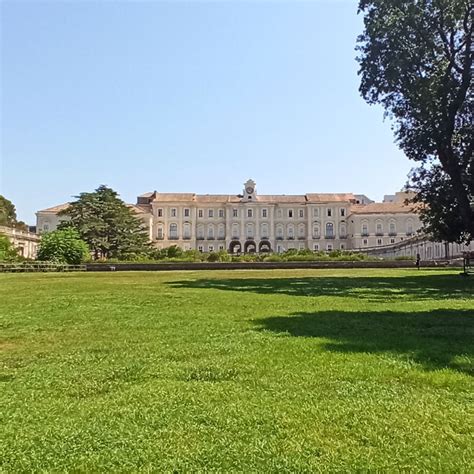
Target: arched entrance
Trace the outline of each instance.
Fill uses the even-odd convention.
[[[242,249],[242,245],[241,245],[240,241],[236,240],[232,240],[229,246],[229,252],[230,254],[234,254],[241,253]]]
[[[267,240],[262,240],[259,244],[259,253],[267,253],[272,251],[270,242]]]
[[[244,246],[244,252],[247,253],[255,253],[257,249],[256,243],[253,241],[247,241]]]

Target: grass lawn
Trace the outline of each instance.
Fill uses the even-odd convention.
[[[372,270],[295,270],[133,273],[22,274],[0,275],[0,472],[37,471],[271,471],[353,471],[357,470],[466,472],[474,470],[474,278],[461,278],[456,271]]]

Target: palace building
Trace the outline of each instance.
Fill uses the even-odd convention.
[[[297,195],[259,195],[254,180],[247,180],[241,194],[223,195],[184,193],[160,193],[156,191],[138,196],[136,204],[129,205],[143,221],[155,246],[161,249],[175,244],[186,250],[194,249],[204,252],[226,250],[231,253],[268,252],[281,252],[291,249],[305,249],[329,251],[339,249],[362,249],[399,243],[415,234],[421,227],[420,221],[412,206],[406,204],[406,199],[410,197],[407,193],[401,192],[385,197],[383,203],[375,203],[365,196],[349,193],[312,193]],[[37,212],[37,232],[54,230],[60,221],[59,212],[68,207],[67,203]]]

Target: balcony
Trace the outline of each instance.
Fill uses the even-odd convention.
[[[209,236],[208,235],[207,240],[215,240],[215,237],[213,236]]]
[[[339,234],[339,239],[340,239],[344,240],[348,238],[348,235],[346,234],[341,234],[340,236]]]
[[[217,240],[225,240],[225,236],[219,236],[218,235]]]
[[[169,235],[168,240],[179,240],[179,237],[177,236],[170,236]]]
[[[184,235],[183,240],[191,240],[191,237],[189,236],[185,236]]]
[[[396,237],[397,236],[397,232],[389,232],[388,235],[392,237]]]
[[[276,240],[281,241],[283,240],[283,236],[278,236],[277,235]]]
[[[325,235],[325,239],[326,239],[330,240],[335,239],[335,235]]]
[[[376,231],[375,236],[379,237],[384,236],[384,233],[382,232],[377,232]]]
[[[294,236],[289,236],[288,235],[287,240],[294,240],[295,239]]]
[[[369,237],[369,233],[367,232],[362,232],[361,235],[363,237]]]
[[[299,235],[298,240],[306,240],[306,237],[304,236],[300,236]]]
[[[204,236],[198,236],[197,235],[196,240],[204,240]]]
[[[164,240],[164,236],[156,236],[156,240]]]
[[[322,237],[319,235],[313,235],[312,238],[314,240],[318,240]]]

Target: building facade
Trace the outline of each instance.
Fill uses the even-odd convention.
[[[259,195],[254,180],[247,180],[241,194],[229,195],[206,195],[190,193],[165,193],[151,192],[138,196],[136,205],[129,205],[143,221],[155,246],[161,248],[177,245],[186,250],[194,249],[204,252],[226,250],[231,253],[268,252],[283,252],[290,249],[306,249],[326,251],[354,249],[398,243],[415,234],[420,228],[421,224],[412,207],[404,202],[409,196],[405,193],[387,196],[383,203],[375,203],[365,196],[351,193],[311,193],[299,195]],[[37,228],[39,233],[55,229],[60,221],[59,212],[67,207],[67,203],[37,212]]]
[[[40,239],[38,235],[34,233],[21,230],[4,226],[0,226],[0,235],[5,235],[11,242],[16,249],[19,255],[26,258],[30,259],[34,259],[36,256]]]

